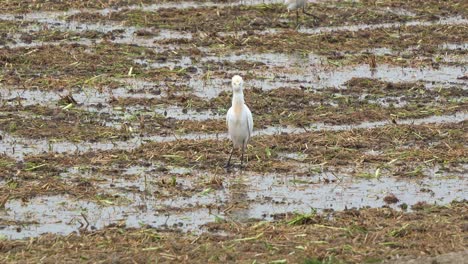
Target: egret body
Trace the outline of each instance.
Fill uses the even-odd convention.
[[[318,19],[319,18],[314,15],[306,12],[305,9],[307,1],[308,0],[285,0],[284,3],[287,7],[288,12],[292,10],[296,10],[296,23],[298,24],[299,10],[301,7],[304,14],[314,17],[316,19]]]
[[[299,10],[297,9],[301,8],[305,7],[306,1],[307,0],[285,0],[284,3],[287,7],[288,11],[293,10]]]
[[[226,121],[228,128],[228,132],[229,136],[232,141],[233,145],[226,167],[229,167],[232,155],[235,148],[241,148],[242,153],[241,158],[241,166],[243,163],[243,157],[247,144],[253,133],[253,119],[252,114],[250,110],[245,103],[244,99],[243,88],[243,80],[241,76],[236,75],[232,77],[232,88],[233,92],[232,101],[232,105],[228,111],[226,117]]]

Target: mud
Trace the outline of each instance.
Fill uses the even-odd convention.
[[[188,140],[223,139],[228,136],[224,133],[215,134],[195,133],[182,133],[184,134],[167,133],[161,136],[145,136],[141,137],[133,136],[125,140],[121,140],[115,139],[108,142],[92,142],[86,141],[78,143],[64,140],[51,140],[29,139],[11,135],[7,133],[1,133],[3,144],[0,151],[6,155],[21,160],[26,156],[33,154],[35,155],[49,152],[56,153],[87,152],[93,150],[105,150],[118,149],[131,150],[151,141],[164,142],[171,141],[175,141],[183,139]],[[271,135],[294,134],[299,134],[311,131],[345,131],[355,129],[368,129],[377,128],[391,124],[393,120],[368,122],[352,125],[330,125],[322,123],[317,123],[307,127],[279,126],[271,126],[256,130],[255,134],[267,136]],[[431,116],[426,118],[397,120],[399,124],[413,125],[430,124],[437,123],[441,124],[448,123],[456,123],[466,121],[467,117],[465,112],[460,114],[441,116]],[[127,131],[127,135],[132,134]]]
[[[80,232],[85,222],[84,217],[89,223],[88,230],[115,224],[130,227],[138,227],[142,225],[148,225],[158,228],[174,228],[197,233],[201,232],[204,225],[211,222],[217,217],[234,221],[245,221],[249,219],[272,220],[279,215],[306,212],[313,209],[324,211],[371,207],[380,207],[386,204],[384,197],[389,194],[398,197],[399,202],[391,206],[398,211],[403,203],[410,207],[419,202],[423,201],[429,204],[445,204],[455,200],[464,199],[462,194],[464,187],[459,185],[462,174],[447,173],[437,170],[429,170],[429,177],[418,180],[406,181],[384,178],[370,180],[356,179],[345,174],[323,173],[310,176],[295,176],[276,174],[259,175],[250,173],[242,176],[224,180],[221,188],[213,188],[205,185],[200,187],[200,178],[216,177],[201,174],[195,171],[188,171],[189,178],[180,178],[182,174],[175,174],[176,180],[175,186],[169,187],[170,193],[181,192],[182,197],[175,199],[170,197],[155,199],[152,194],[163,197],[160,182],[154,179],[161,178],[150,167],[136,173],[138,179],[109,179],[109,176],[99,176],[94,173],[89,175],[88,182],[93,182],[107,190],[105,194],[99,194],[91,201],[85,201],[68,196],[40,196],[27,201],[9,200],[5,205],[5,211],[2,222],[10,223],[16,221],[21,222],[21,226],[9,225],[3,227],[2,232],[10,239],[15,239],[40,235],[46,233],[56,233],[66,235],[72,232]],[[77,174],[66,176],[71,178]],[[131,168],[127,171],[136,171]]]
[[[465,250],[467,183],[467,17],[465,1],[314,1],[306,8],[319,19],[287,11],[281,1],[174,1],[133,3],[129,1],[0,1],[0,213],[0,262],[111,262],[118,261],[157,262],[365,263],[387,261],[435,260],[443,262]],[[230,79],[235,73],[244,76],[246,102],[254,114],[254,136],[247,146],[243,167],[235,150],[231,169],[224,168],[230,149],[224,118],[231,101]]]
[[[145,227],[125,230],[119,225],[114,225],[100,231],[86,232],[80,235],[61,236],[47,235],[30,241],[6,241],[1,249],[10,251],[4,258],[13,262],[26,256],[29,259],[39,259],[38,254],[44,259],[42,252],[48,252],[46,259],[53,261],[60,258],[69,261],[87,259],[109,261],[116,258],[123,260],[134,260],[144,262],[150,259],[157,259],[163,262],[180,261],[192,261],[196,259],[210,259],[210,261],[252,261],[257,260],[276,261],[280,255],[285,257],[286,261],[296,262],[301,261],[317,261],[321,259],[340,261],[344,259],[349,262],[378,261],[387,260],[401,256],[420,256],[435,255],[432,249],[442,242],[451,246],[438,252],[438,254],[463,251],[462,238],[459,234],[463,231],[462,216],[466,211],[466,203],[453,203],[451,207],[429,207],[424,211],[413,213],[399,213],[387,208],[375,209],[353,210],[328,214],[333,218],[329,218],[313,215],[292,215],[277,223],[259,222],[239,223],[231,222],[216,224],[212,228],[228,232],[228,234],[182,234]],[[70,249],[70,244],[78,250],[70,250],[65,256],[62,252],[65,248]],[[442,227],[448,222],[454,223],[449,231]],[[120,252],[111,251],[116,247],[126,247],[125,251]],[[438,241],[429,238],[435,233],[441,235]],[[367,253],[369,249],[379,248],[379,253]],[[408,245],[408,241],[417,241],[418,246]],[[94,248],[96,243],[102,246],[98,249]],[[145,247],[141,248],[141,243],[145,243]],[[184,245],[177,248],[173,245]],[[205,250],[198,251],[201,246]],[[309,237],[315,238],[312,242]],[[277,235],[284,232],[282,236]]]

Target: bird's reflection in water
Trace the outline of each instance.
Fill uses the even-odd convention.
[[[239,179],[235,181],[229,186],[228,195],[228,205],[225,213],[227,217],[233,221],[238,222],[243,222],[247,221],[250,217],[250,204],[248,200],[248,195],[249,187],[245,181],[242,174],[237,176]]]

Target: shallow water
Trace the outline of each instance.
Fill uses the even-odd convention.
[[[137,136],[125,141],[116,140],[114,141],[92,142],[81,142],[77,143],[68,141],[55,141],[44,139],[30,139],[21,137],[13,136],[7,133],[0,131],[0,135],[2,138],[2,144],[0,144],[0,153],[21,161],[27,155],[34,155],[48,152],[63,153],[81,153],[90,151],[118,149],[129,150],[137,148],[148,142],[165,142],[183,139],[203,140],[210,139],[216,139],[223,140],[227,138],[226,133],[214,134],[191,133],[183,134],[173,134],[169,136],[145,136],[141,137]],[[369,129],[392,124],[390,120],[386,121],[366,122],[353,125],[327,125],[322,123],[318,123],[306,128],[290,127],[268,127],[264,129],[254,131],[254,136],[267,135],[273,135],[285,133],[292,134],[304,133],[306,131],[317,131],[324,130],[337,131],[355,129]],[[405,119],[397,120],[398,124],[413,124],[415,125],[433,123],[456,123],[468,120],[468,112],[461,112],[451,115],[431,116],[426,118],[414,119]]]
[[[129,227],[139,227],[143,225],[148,225],[171,228],[179,226],[179,223],[188,228],[197,226],[197,224],[203,221],[213,221],[214,217],[209,215],[206,209],[184,212],[177,214],[173,214],[157,213],[158,203],[153,203],[142,200],[135,201],[131,206],[105,206],[98,203],[78,200],[65,196],[36,197],[24,205],[19,201],[12,201],[8,203],[7,214],[4,218],[5,220],[22,221],[37,221],[41,224],[33,225],[23,225],[20,233],[16,231],[17,226],[10,225],[1,230],[0,233],[10,239],[17,239],[29,237],[34,237],[44,233],[67,234],[80,230],[81,223],[86,224],[81,212],[85,215],[90,225],[88,229],[97,228],[101,228],[110,224],[123,222]]]
[[[317,173],[308,177],[272,174],[262,175],[251,173],[222,176],[225,187],[218,190],[207,188],[188,197],[180,196],[169,199],[159,199],[150,195],[152,187],[149,192],[145,192],[143,175],[152,181],[156,180],[159,176],[144,170],[136,181],[126,180],[113,180],[111,187],[106,187],[108,193],[120,198],[113,200],[100,200],[86,201],[63,195],[34,198],[24,203],[17,200],[7,201],[6,210],[1,213],[3,220],[18,221],[16,225],[0,226],[0,233],[11,239],[17,239],[37,236],[44,233],[66,234],[77,231],[85,222],[82,213],[86,216],[91,228],[101,228],[110,224],[124,224],[128,227],[137,227],[145,225],[161,228],[179,228],[185,231],[199,233],[203,224],[214,222],[216,217],[237,221],[244,221],[252,218],[259,219],[272,220],[275,214],[294,213],[308,213],[315,208],[320,211],[324,209],[343,210],[347,208],[378,207],[385,205],[383,198],[392,193],[401,201],[391,206],[397,209],[400,204],[405,203],[410,206],[422,200],[430,204],[443,204],[468,198],[468,180],[465,175],[449,174],[436,170],[429,170],[430,176],[421,179],[399,180],[385,175],[377,179],[358,179],[341,174],[335,176],[329,173]],[[198,177],[176,179],[185,188],[191,188]],[[133,187],[140,192],[124,192],[122,187]],[[217,208],[230,207],[228,211],[215,209],[209,210],[208,207]],[[339,180],[327,183],[324,179]],[[104,180],[103,186],[110,184]],[[26,224],[33,221],[38,224]],[[21,227],[21,231],[17,232],[17,227]]]
[[[267,54],[257,54],[235,55],[222,59],[218,57],[206,57],[199,64],[208,61],[237,61],[248,59],[254,62],[258,61],[270,65],[282,65],[288,68],[287,72],[277,68],[273,75],[271,71],[259,72],[257,78],[246,80],[246,89],[253,87],[269,90],[285,87],[310,89],[315,90],[332,87],[345,89],[345,83],[353,78],[371,78],[395,83],[423,81],[428,87],[436,86],[440,88],[447,88],[453,85],[458,85],[462,87],[468,87],[468,80],[459,78],[468,73],[466,66],[441,66],[437,68],[427,67],[418,68],[393,66],[386,64],[380,64],[374,69],[365,64],[337,68],[326,66],[320,66],[322,58],[315,56]],[[126,79],[121,87],[116,89],[100,91],[91,88],[87,88],[71,93],[84,110],[97,111],[93,106],[97,104],[106,106],[97,112],[103,112],[107,111],[112,114],[112,108],[107,103],[113,98],[157,98],[165,95],[168,86],[164,83],[155,83],[137,79]],[[0,86],[0,98],[9,101],[13,104],[17,102],[16,98],[21,99],[21,105],[56,105],[57,101],[68,92],[61,92],[24,89],[14,89]],[[187,81],[180,81],[178,85],[187,86],[195,95],[207,99],[214,98],[224,91],[230,91],[230,78],[202,79],[204,72],[200,72]],[[184,64],[188,66],[191,62],[190,58],[182,58],[181,62],[166,62],[161,65],[174,66]],[[243,73],[238,71],[232,71],[233,74]],[[138,112],[141,107],[134,106]],[[159,91],[157,96],[155,90]]]
[[[19,19],[16,15],[8,14],[0,14],[0,19],[14,21],[28,21],[38,23],[21,29],[25,33],[29,33],[43,30],[44,27],[50,30],[57,30],[65,32],[75,32],[82,33],[88,31],[94,31],[104,33],[119,32],[115,34],[115,39],[111,42],[122,44],[136,45],[153,48],[157,50],[165,49],[164,47],[156,42],[167,39],[192,39],[191,33],[165,29],[158,30],[157,35],[150,37],[141,37],[136,35],[136,32],[142,28],[139,27],[125,26],[119,23],[108,21],[104,23],[97,22],[97,23],[78,21],[67,21],[62,18],[72,15],[78,14],[82,11],[76,10],[71,10],[64,12],[36,12],[24,14]],[[3,46],[11,48],[28,47],[33,47],[45,45],[76,44],[90,45],[103,42],[102,39],[91,40],[84,38],[78,40],[68,41],[33,42],[29,43],[25,43],[20,40],[19,35],[14,37],[15,43],[7,43]]]
[[[299,28],[298,32],[309,34],[316,34],[332,32],[343,31],[353,32],[363,30],[368,30],[381,29],[394,28],[408,26],[420,26],[443,25],[464,25],[468,24],[468,20],[459,16],[453,17],[443,18],[438,21],[417,21],[401,22],[391,23],[371,24],[349,25],[344,26],[328,27],[306,28]]]
[[[316,209],[322,213],[325,209],[342,210],[349,208],[378,207],[385,205],[384,197],[392,193],[401,201],[389,206],[398,210],[402,202],[411,205],[421,201],[431,204],[447,204],[454,200],[468,199],[468,184],[466,163],[449,172],[436,168],[424,168],[425,178],[395,178],[383,168],[379,178],[365,179],[350,175],[351,168],[339,168],[335,171],[317,171],[315,167],[303,161],[305,157],[297,153],[279,153],[279,159],[295,166],[295,171],[288,174],[262,174],[236,171],[231,174],[214,175],[183,167],[170,167],[163,163],[154,162],[150,167],[137,166],[126,168],[70,168],[59,176],[65,183],[76,184],[77,180],[88,180],[109,198],[94,197],[78,198],[66,195],[40,196],[24,201],[11,198],[0,212],[0,223],[8,220],[8,224],[0,224],[0,238],[18,239],[38,236],[43,233],[67,234],[78,231],[89,221],[88,230],[103,228],[110,224],[123,224],[128,227],[152,226],[198,233],[205,230],[203,225],[221,218],[230,221],[245,221],[251,218],[270,220],[275,219],[275,214],[306,213]],[[134,115],[138,113],[161,115],[171,118],[201,120],[225,118],[213,112],[188,110],[178,106],[142,106],[120,107],[109,104],[115,98],[156,98],[167,95],[167,88],[175,83],[189,88],[187,92],[206,98],[213,98],[223,91],[230,91],[230,75],[239,74],[252,76],[245,81],[247,89],[253,87],[269,90],[283,87],[316,90],[332,87],[346,89],[345,83],[353,78],[372,78],[393,82],[423,82],[426,88],[447,89],[456,86],[467,90],[467,66],[413,67],[399,67],[380,63],[375,70],[366,65],[338,66],[323,56],[314,55],[271,53],[245,54],[240,50],[217,57],[211,48],[199,47],[203,54],[212,54],[203,57],[175,56],[163,62],[148,60],[133,61],[149,68],[195,67],[198,71],[189,74],[189,80],[166,80],[156,83],[132,78],[116,79],[124,83],[118,89],[98,91],[91,87],[72,91],[78,109],[111,116],[104,121],[104,125],[120,128],[122,123],[135,124]],[[89,30],[105,33],[116,31],[114,43],[143,46],[158,52],[177,51],[178,45],[157,43],[169,39],[191,39],[197,36],[189,32],[160,29],[152,36],[137,36],[138,27],[128,27],[120,23],[108,21],[102,23],[66,21],[66,17],[83,12],[98,13],[104,15],[127,8],[155,12],[163,8],[193,8],[244,4],[251,5],[280,1],[247,0],[222,3],[202,2],[167,2],[151,5],[137,5],[115,9],[92,10],[86,9],[61,12],[34,12],[19,16],[12,14],[0,14],[0,19],[37,22],[9,36],[17,44],[7,43],[3,48],[34,47],[42,45],[79,44],[88,46],[91,53],[94,43],[101,43],[101,39],[83,39],[58,42],[22,42],[20,33],[37,32],[46,28],[68,32],[82,32]],[[50,139],[28,139],[0,131],[0,152],[19,161],[30,155],[55,152],[68,154],[117,149],[131,150],[153,141],[160,142],[187,139],[199,140],[210,139],[226,140],[226,134],[176,134],[168,136],[135,136],[127,140],[88,142],[57,141]],[[21,104],[25,106],[36,105],[55,107],[65,92],[45,91],[4,86],[0,81],[0,103],[10,105]],[[309,34],[395,28],[409,26],[454,25],[468,25],[467,18],[449,17],[436,22],[414,21],[403,23],[382,23],[371,25],[351,25],[311,28],[299,28],[299,32]],[[255,131],[255,136],[327,130],[336,131],[355,129],[370,129],[394,124],[385,121],[365,122],[353,125],[327,125],[319,122],[307,128],[289,127],[269,127]],[[445,43],[438,47],[440,51],[433,60],[463,64],[468,58],[462,51],[467,50],[467,43]],[[432,116],[426,118],[397,120],[398,124],[454,123],[468,121],[468,112],[460,112],[452,115]],[[415,46],[400,52],[387,47],[365,50],[357,53],[411,57],[418,56],[419,47]],[[263,31],[241,32],[220,32],[219,35],[252,34],[279,34],[291,29],[270,28]],[[265,64],[255,69],[234,70],[222,63],[243,63]],[[411,17],[416,15],[403,9],[385,9],[380,11]],[[212,65],[221,69],[211,79],[206,65]],[[368,155],[380,155],[378,151],[368,149],[362,151]],[[111,175],[99,173],[99,169],[115,169]],[[212,177],[218,177],[223,185],[211,184]],[[397,101],[399,105],[406,103],[398,97],[386,97]],[[27,111],[14,113],[21,117],[29,117]],[[311,176],[294,176],[303,172],[309,172]],[[167,185],[173,178],[175,187]],[[369,169],[369,175],[375,175],[375,170]]]
[[[256,79],[248,80],[245,81],[246,90],[252,87],[260,88],[263,90],[271,90],[283,87],[297,88],[302,87],[313,90],[317,90],[325,88],[334,87],[345,89],[345,83],[353,78],[371,78],[394,83],[424,81],[425,83],[443,85],[462,84],[468,87],[468,80],[458,79],[465,75],[468,70],[467,66],[440,66],[439,68],[425,67],[417,68],[396,66],[385,64],[380,64],[374,69],[365,64],[335,68],[325,67],[319,67],[314,64],[306,64],[301,68],[297,68],[296,71],[289,71],[284,73],[280,71],[260,73]],[[206,98],[213,98],[223,91],[230,91],[229,79],[218,79],[206,81],[199,79],[191,80],[188,85],[194,92],[198,96]]]
[[[35,105],[52,106],[57,106],[59,100],[69,94],[78,102],[78,107],[82,106],[83,107],[100,104],[107,105],[111,99],[116,98],[148,98],[148,99],[161,97],[164,94],[157,84],[147,82],[140,80],[128,80],[128,84],[125,84],[121,87],[110,90],[99,91],[93,88],[87,88],[79,89],[79,91],[48,91],[33,89],[18,89],[2,87],[0,85],[0,100],[8,101],[12,105],[19,104],[25,106]]]

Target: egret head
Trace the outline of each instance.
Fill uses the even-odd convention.
[[[232,77],[232,87],[234,92],[241,92],[243,88],[243,80],[241,76],[237,75],[236,75]]]

